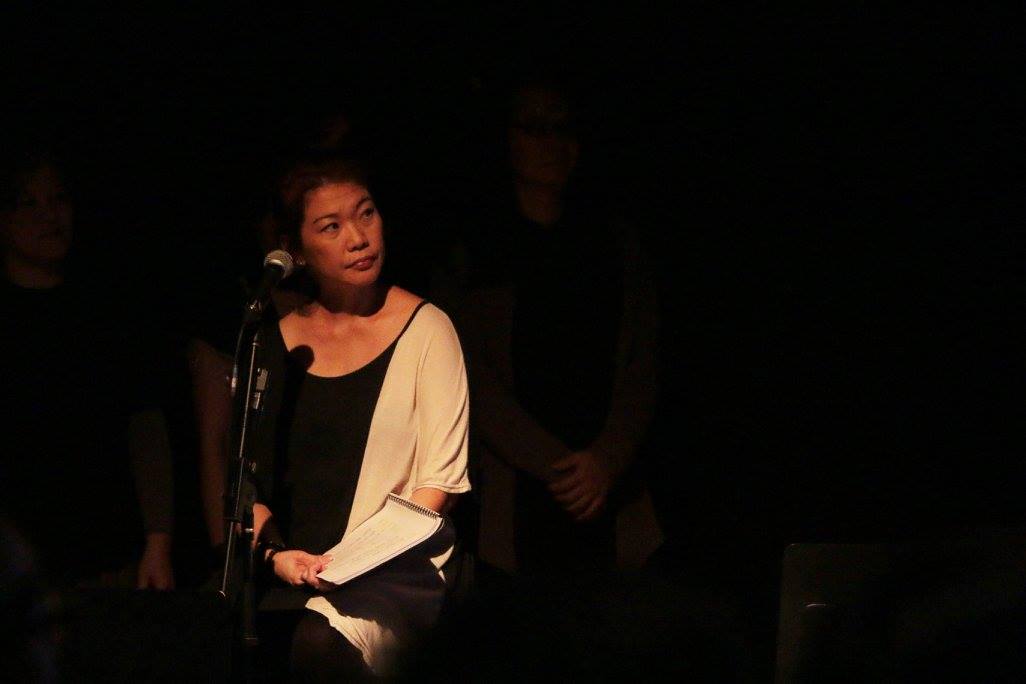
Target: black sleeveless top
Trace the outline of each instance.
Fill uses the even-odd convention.
[[[312,360],[312,351],[304,345],[288,351],[276,324],[267,343],[267,354],[285,360],[280,367],[283,377],[272,428],[273,476],[263,489],[264,497],[274,514],[280,531],[287,545],[313,553],[322,553],[337,543],[346,529],[359,477],[372,419],[388,367],[399,340],[424,302],[417,307],[396,339],[372,361],[351,373],[335,377],[316,376],[307,372]]]

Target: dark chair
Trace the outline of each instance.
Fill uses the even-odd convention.
[[[1026,663],[1021,656],[1026,643],[1026,534],[1022,531],[998,531],[985,534],[894,544],[793,544],[786,549],[783,565],[777,647],[776,679],[778,683],[825,681],[934,681],[968,676],[974,681],[1026,681]]]

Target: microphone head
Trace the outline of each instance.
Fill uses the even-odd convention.
[[[294,269],[294,261],[291,255],[285,250],[278,249],[270,252],[265,257],[263,263],[263,267],[274,266],[281,268],[283,272],[282,278],[288,277]]]

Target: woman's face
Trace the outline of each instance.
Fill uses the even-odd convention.
[[[376,282],[381,272],[384,255],[383,227],[382,220],[368,190],[360,184],[348,182],[327,184],[309,192],[306,199],[303,223],[300,231],[301,247],[300,254],[311,274],[321,286],[363,287]]]
[[[59,175],[55,169],[49,166],[44,166],[25,175],[21,180],[14,208],[4,213],[0,222],[2,228],[3,246],[9,257],[37,265],[54,265],[63,261],[71,245],[73,212],[71,203]]]
[[[514,172],[518,179],[524,182],[561,188],[566,185],[578,159],[580,148],[579,142],[572,125],[568,103],[560,94],[544,88],[529,87],[521,90],[517,95],[509,129],[510,159]]]

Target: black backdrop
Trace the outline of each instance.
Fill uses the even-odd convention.
[[[261,211],[268,161],[315,115],[344,104],[371,138],[388,171],[410,264],[432,260],[471,190],[480,121],[492,82],[523,60],[559,63],[583,85],[592,122],[589,171],[637,219],[655,255],[663,306],[663,398],[652,440],[651,468],[665,521],[675,538],[766,535],[777,541],[874,537],[960,525],[1018,524],[1023,512],[1020,430],[1022,357],[1017,323],[1022,319],[1021,178],[1012,173],[1021,142],[1005,77],[1012,71],[1012,18],[990,9],[955,18],[931,11],[779,10],[762,4],[729,10],[702,3],[680,14],[564,9],[381,9],[346,3],[310,12],[180,8],[122,13],[5,8],[4,109],[30,128],[58,126],[78,167],[80,252],[178,346],[197,320],[223,314],[204,309],[207,291],[260,257],[251,228]]]

